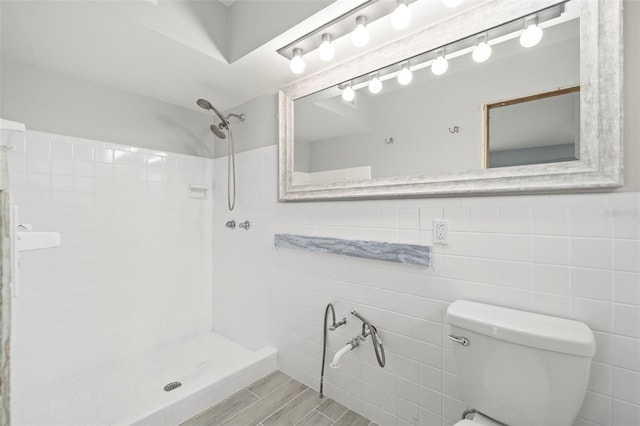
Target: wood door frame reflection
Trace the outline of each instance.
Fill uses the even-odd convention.
[[[576,85],[568,87],[521,97],[504,100],[485,104],[483,108],[484,114],[484,168],[489,170],[490,166],[489,158],[490,146],[490,110],[499,108],[527,102],[573,93],[580,92],[580,85]]]

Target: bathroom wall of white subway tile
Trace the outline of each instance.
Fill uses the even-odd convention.
[[[59,248],[20,253],[20,296],[13,298],[12,371],[12,399],[20,398],[28,393],[126,358],[136,353],[210,329],[211,309],[212,201],[187,199],[189,183],[211,187],[213,160],[89,140],[27,130],[25,144],[18,144],[9,154],[10,183],[12,203],[19,207],[20,223],[32,224],[34,231],[60,231],[62,244]]]
[[[637,425],[640,420],[640,194],[636,192],[601,194],[542,195],[309,203],[277,203],[277,148],[273,146],[238,154],[238,200],[235,212],[227,212],[225,186],[219,183],[214,192],[214,328],[250,346],[256,341],[274,339],[279,352],[279,369],[308,385],[318,389],[321,355],[323,310],[328,302],[334,302],[338,316],[347,316],[349,325],[330,333],[330,355],[358,331],[359,322],[348,314],[354,307],[379,326],[387,353],[387,367],[381,370],[368,343],[345,356],[342,369],[326,369],[325,393],[381,425],[451,425],[467,407],[461,396],[444,322],[445,307],[455,299],[467,299],[581,320],[594,330],[598,347],[592,368],[589,390],[575,425]],[[434,218],[449,220],[451,231],[448,246],[434,246],[433,264],[430,268],[273,248],[273,235],[277,232],[422,244],[431,242],[431,223]],[[232,218],[251,221],[250,231],[226,229],[223,222]],[[226,157],[215,160],[215,183],[226,182]]]

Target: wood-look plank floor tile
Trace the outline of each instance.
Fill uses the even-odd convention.
[[[272,392],[276,389],[290,380],[292,378],[288,376],[280,371],[275,371],[247,387],[247,389],[262,398]]]
[[[317,410],[321,413],[335,421],[343,414],[347,411],[347,408],[340,404],[329,398],[326,398],[318,408],[317,406]]]
[[[298,423],[297,422],[296,426],[329,426],[333,425],[334,421],[314,410],[304,418]]]
[[[262,421],[263,426],[293,426],[301,420],[312,410],[320,404],[321,400],[317,392],[311,389],[308,389],[301,394],[273,414],[267,419]]]
[[[245,426],[254,426],[266,419],[277,410],[292,400],[307,389],[305,385],[290,378],[290,381],[281,386],[274,391],[258,401],[234,417],[225,422],[224,425]]]
[[[184,422],[181,426],[311,426],[378,426],[361,416],[329,398],[321,400],[317,392],[279,371],[275,371],[202,413]]]
[[[183,423],[182,426],[189,426],[220,425],[251,405],[260,399],[245,389],[243,389],[220,403]]]
[[[340,417],[334,424],[334,426],[369,426],[370,421],[364,417],[350,410],[348,410],[345,414]]]

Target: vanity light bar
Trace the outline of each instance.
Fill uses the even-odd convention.
[[[414,71],[431,66],[436,58],[436,52],[446,51],[446,59],[449,60],[472,52],[478,42],[478,38],[482,36],[491,46],[520,36],[524,28],[524,22],[536,14],[539,24],[560,17],[565,11],[567,1],[541,10],[533,14],[521,17],[493,28],[487,29],[446,45],[437,47],[421,54],[398,62],[381,69],[366,74],[341,83],[337,86],[345,86],[350,84],[354,90],[368,86],[372,73],[377,73],[379,80],[383,82],[396,77],[401,70],[403,65],[410,61],[410,70]]]
[[[329,34],[333,40],[352,33],[356,25],[356,17],[361,15],[365,17],[367,25],[377,20],[394,12],[397,6],[397,1],[392,1],[369,0],[352,9],[281,48],[277,50],[277,53],[290,60],[293,56],[294,49],[299,48],[305,53],[313,51],[319,48],[323,41],[322,34]],[[407,5],[418,0],[406,0]]]

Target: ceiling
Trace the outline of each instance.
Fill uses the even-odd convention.
[[[301,1],[279,0],[153,0],[40,1],[0,0],[2,56],[58,72],[196,110],[195,100],[202,97],[209,99],[220,109],[228,109],[259,96],[270,93],[298,78],[290,72],[288,61],[276,53],[278,49],[360,4],[365,0],[309,0]],[[481,0],[468,0],[457,10],[446,9],[439,0],[419,0],[411,5],[415,17],[408,29],[399,32],[391,29],[388,16],[370,24],[371,40],[365,51],[375,48],[478,3]],[[320,61],[314,53],[306,54],[307,75],[362,54],[364,50],[354,48],[346,37],[335,41],[336,57],[329,65]]]

